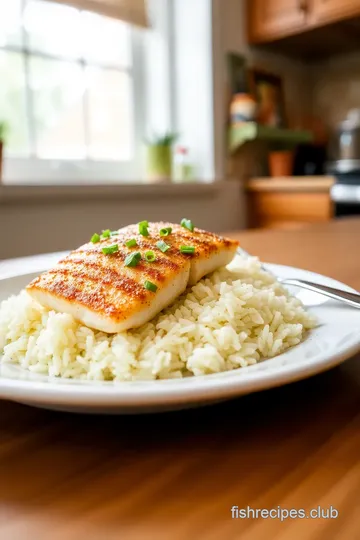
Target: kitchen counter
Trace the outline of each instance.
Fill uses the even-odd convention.
[[[209,407],[165,414],[122,417],[81,416],[39,410],[7,402],[1,402],[0,429],[0,537],[4,539],[53,540],[100,540],[175,539],[222,540],[266,538],[275,540],[312,538],[318,540],[359,538],[360,520],[358,509],[360,477],[360,355],[333,370],[297,383]],[[342,220],[312,226],[300,231],[249,231],[233,234],[244,248],[267,261],[293,265],[329,275],[360,290],[360,252],[353,247],[360,243],[360,220]],[[340,513],[338,519],[231,519],[231,508],[235,505],[240,508],[289,509],[335,508]]]
[[[295,192],[329,192],[335,180],[332,176],[309,176],[305,177],[293,177],[273,178],[267,177],[250,179],[246,184],[246,190],[252,192],[274,192],[278,191]]]

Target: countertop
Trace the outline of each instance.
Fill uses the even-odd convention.
[[[251,540],[267,538],[274,540],[357,540],[360,527],[358,505],[360,494],[360,355],[335,369],[307,380],[224,403],[195,410],[147,416],[109,417],[79,416],[33,409],[7,402],[1,402],[0,429],[0,538],[7,540],[169,540]],[[266,261],[295,265],[332,276],[360,290],[360,252],[353,247],[360,243],[360,220],[343,220],[311,226],[297,231],[248,231],[231,234],[241,241],[243,247]],[[288,519],[282,523],[276,519],[231,520],[231,508],[235,505],[239,507],[301,509],[335,507],[339,513],[338,519]]]
[[[305,177],[293,177],[273,178],[269,177],[259,178],[253,178],[247,181],[246,186],[246,190],[252,192],[274,192],[278,191],[283,192],[329,192],[335,180],[332,176],[309,176]]]

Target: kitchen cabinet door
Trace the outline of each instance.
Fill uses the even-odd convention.
[[[317,223],[329,221],[333,215],[333,211],[332,204],[329,193],[313,192],[260,191],[256,192],[249,192],[247,195],[249,218],[249,224],[251,228],[281,228],[292,229],[313,223]]]
[[[248,10],[248,34],[250,43],[259,43],[269,41],[299,32],[306,27],[308,0],[248,0],[247,6]]]
[[[360,15],[360,0],[311,0],[311,4],[309,12],[312,24],[317,25],[340,21],[344,19]]]

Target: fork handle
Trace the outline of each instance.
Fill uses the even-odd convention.
[[[327,286],[304,280],[296,279],[280,279],[281,283],[307,289],[324,295],[336,300],[341,301],[350,305],[353,307],[360,309],[360,294],[356,293],[349,292],[339,289],[334,288]]]

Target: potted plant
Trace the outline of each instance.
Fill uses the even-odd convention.
[[[152,183],[158,183],[171,181],[172,177],[173,153],[172,149],[173,145],[177,139],[177,134],[169,132],[161,136],[155,136],[147,140],[146,141],[147,148],[146,171],[147,180]]]
[[[269,169],[271,177],[285,177],[293,175],[294,159],[294,150],[291,146],[284,143],[273,143],[270,145],[270,149],[268,157]]]
[[[8,129],[6,122],[2,121],[0,121],[0,181],[1,183],[2,176],[2,172],[3,154],[3,149]]]

